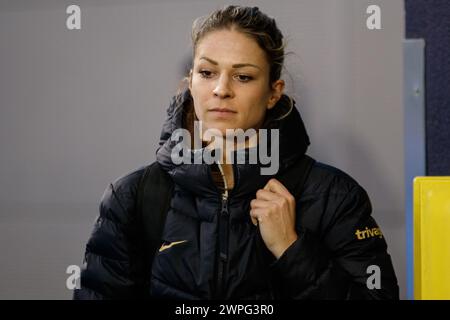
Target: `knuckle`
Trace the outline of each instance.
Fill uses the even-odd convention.
[[[288,200],[289,198],[289,200],[291,203],[295,203],[295,197],[291,194],[290,193]]]

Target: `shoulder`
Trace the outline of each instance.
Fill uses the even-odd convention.
[[[344,171],[333,166],[316,161],[313,165],[305,183],[304,194],[312,195],[319,194],[346,195],[350,193],[355,192],[362,188],[356,180]]]
[[[315,162],[305,183],[304,189],[300,199],[304,206],[311,208],[310,212],[314,213],[311,217],[310,225],[318,227],[325,233],[329,226],[339,224],[341,228],[351,228],[359,223],[357,221],[366,221],[370,218],[372,211],[372,206],[368,195],[364,188],[352,177],[345,172],[333,166],[318,162]],[[320,226],[316,225],[320,222]]]
[[[101,215],[114,221],[123,223],[128,220],[127,213],[134,211],[136,202],[136,199],[139,183],[148,165],[140,167],[120,176],[108,184],[101,198],[100,209]]]
[[[120,176],[114,180],[110,185],[118,195],[124,196],[136,194],[137,189],[140,181],[144,173],[148,166],[149,165],[145,165],[131,171]]]

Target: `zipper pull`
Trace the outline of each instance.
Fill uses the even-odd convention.
[[[220,232],[219,230],[220,238],[220,257],[223,262],[227,261],[228,256],[227,252],[228,242],[228,226],[229,220],[228,203],[228,199],[225,194],[222,197],[222,204],[219,226]]]
[[[228,208],[227,203],[228,199],[226,195],[224,193],[222,196],[222,206],[221,213],[224,215],[228,215]]]

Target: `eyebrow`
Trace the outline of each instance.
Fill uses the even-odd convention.
[[[241,63],[237,64],[233,64],[232,67],[234,68],[238,68],[247,67],[247,66],[256,68],[261,70],[262,69],[258,66],[250,63]],[[202,56],[204,57],[200,57],[199,60],[205,60],[211,63],[211,64],[218,65],[218,62],[215,61],[209,58]]]

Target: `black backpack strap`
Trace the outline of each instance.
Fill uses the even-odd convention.
[[[144,257],[144,272],[148,272],[148,276],[146,276],[146,287],[150,289],[150,269],[155,255],[160,245],[166,218],[168,212],[173,191],[173,182],[170,176],[160,167],[159,163],[156,161],[147,167],[139,183],[137,194],[137,208],[138,220],[142,225],[141,230],[143,230],[143,249],[145,250]]]

